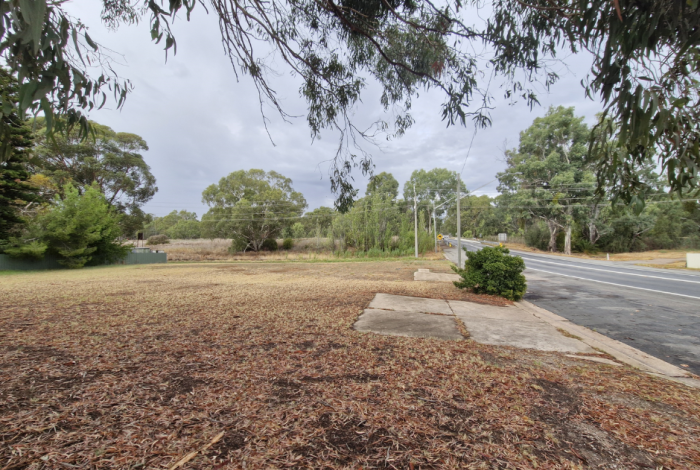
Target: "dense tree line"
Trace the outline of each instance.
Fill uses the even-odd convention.
[[[595,175],[595,159],[589,156],[586,145],[593,131],[569,108],[550,108],[544,117],[536,119],[530,127],[521,133],[519,147],[506,151],[507,168],[498,175],[500,193],[496,198],[468,196],[461,201],[462,232],[469,236],[491,236],[501,232],[523,237],[528,245],[550,251],[597,251],[620,252],[659,249],[700,247],[700,213],[697,196],[669,192],[654,163],[628,165],[627,169],[638,183],[637,191],[644,194],[645,204],[639,198],[630,204],[614,199],[617,180],[613,179],[598,187]],[[447,231],[456,232],[455,208],[451,207],[444,225]]]
[[[174,211],[167,216],[153,219],[145,228],[147,235],[165,235],[172,238],[219,238],[232,239],[231,251],[258,251],[278,246],[272,240],[279,238],[297,239],[308,238],[324,239],[324,249],[343,250],[350,248],[366,252],[371,251],[402,253],[414,251],[414,217],[413,205],[397,198],[399,185],[395,178],[386,172],[371,178],[366,196],[354,201],[351,209],[345,213],[324,206],[304,213],[306,202],[302,194],[293,189],[291,180],[277,173],[254,169],[234,172],[204,190],[202,198],[211,207],[198,222],[195,214],[184,211]],[[426,190],[419,198],[419,247],[421,252],[433,247],[434,242],[427,213],[423,210],[432,196]],[[421,181],[421,176],[433,172],[416,172],[416,178]]]

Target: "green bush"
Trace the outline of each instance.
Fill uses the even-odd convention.
[[[233,254],[245,251],[245,250],[248,246],[248,244],[244,239],[240,238],[233,238],[231,244],[228,249],[229,253]]]
[[[282,247],[284,250],[288,250],[292,249],[294,244],[294,240],[291,238],[285,238],[283,241]]]
[[[160,235],[154,235],[148,238],[146,242],[146,245],[156,245],[165,244],[169,243],[169,240],[167,236],[163,234],[158,234]]]
[[[277,241],[275,240],[277,239],[269,238],[265,240],[264,241],[262,245],[262,250],[271,251],[277,251],[279,247]]]
[[[510,256],[508,248],[498,247],[485,247],[479,251],[466,253],[467,257],[464,269],[452,268],[462,277],[462,281],[454,282],[455,286],[462,289],[472,289],[473,293],[496,295],[504,297],[510,300],[520,300],[526,291],[526,281],[522,272],[525,268],[523,259],[518,256]]]
[[[11,256],[41,259],[46,254],[56,255],[58,263],[70,268],[81,268],[86,265],[95,265],[109,263],[122,259],[127,255],[129,248],[118,241],[118,237],[121,233],[119,225],[121,216],[113,211],[96,184],[86,188],[82,194],[69,183],[63,187],[64,199],[56,198],[51,205],[43,209],[28,223],[19,237],[12,237],[0,247],[6,253]]]

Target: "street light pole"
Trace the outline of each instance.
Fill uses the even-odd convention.
[[[461,190],[460,179],[458,174],[457,183],[457,237],[458,259],[458,265],[459,269],[463,269],[461,251],[461,213],[460,208]]]
[[[415,258],[418,258],[418,236],[417,213],[417,197],[415,187],[415,183],[413,184],[414,194],[414,229],[415,251]]]

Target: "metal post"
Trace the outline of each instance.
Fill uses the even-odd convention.
[[[457,185],[457,237],[458,259],[458,265],[459,269],[464,269],[464,266],[462,265],[461,244],[461,212],[460,208],[461,190],[460,179],[458,174]]]
[[[414,194],[414,227],[415,249],[415,257],[418,258],[418,236],[417,213],[417,197],[415,187],[415,183],[413,184]]]

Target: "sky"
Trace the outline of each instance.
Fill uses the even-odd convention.
[[[188,23],[183,17],[173,25],[178,44],[177,55],[169,54],[166,62],[163,46],[151,42],[148,22],[111,31],[101,25],[100,2],[77,0],[68,3],[68,9],[88,26],[92,39],[115,52],[115,68],[122,77],[130,79],[135,87],[122,109],[116,110],[113,102],[89,114],[90,119],[109,126],[115,131],[135,133],[144,138],[150,147],[144,157],[157,181],[158,192],[144,207],[145,211],[161,217],[174,210],[188,210],[200,216],[209,209],[201,201],[202,190],[234,171],[256,168],[276,171],[292,179],[294,189],[303,193],[311,210],[320,206],[333,206],[334,197],[330,189],[328,169],[337,147],[336,136],[326,132],[320,140],[312,141],[305,117],[306,105],[298,92],[300,82],[280,63],[280,74],[272,79],[285,111],[297,118],[285,123],[271,107],[265,108],[270,136],[266,132],[255,87],[246,75],[239,75],[239,80],[223,50],[216,15],[206,14],[199,4]],[[580,83],[590,68],[591,58],[587,55],[572,55],[555,68],[561,79],[548,91],[540,90],[540,105],[531,110],[524,102],[511,104],[499,98],[503,93],[496,89],[491,128],[474,131],[474,127],[446,126],[441,117],[442,96],[436,92],[421,93],[413,102],[412,113],[416,123],[401,137],[364,147],[372,154],[376,173],[388,171],[403,185],[417,169],[445,168],[460,172],[468,190],[481,194],[497,195],[495,173],[504,170],[503,149],[517,147],[519,133],[545,114],[549,106],[575,106],[577,116],[584,116],[590,125],[602,108],[601,104],[586,98]],[[382,116],[378,87],[370,86],[362,104],[355,111],[355,117],[361,122]],[[363,195],[367,180],[357,169],[353,174],[356,186]]]

